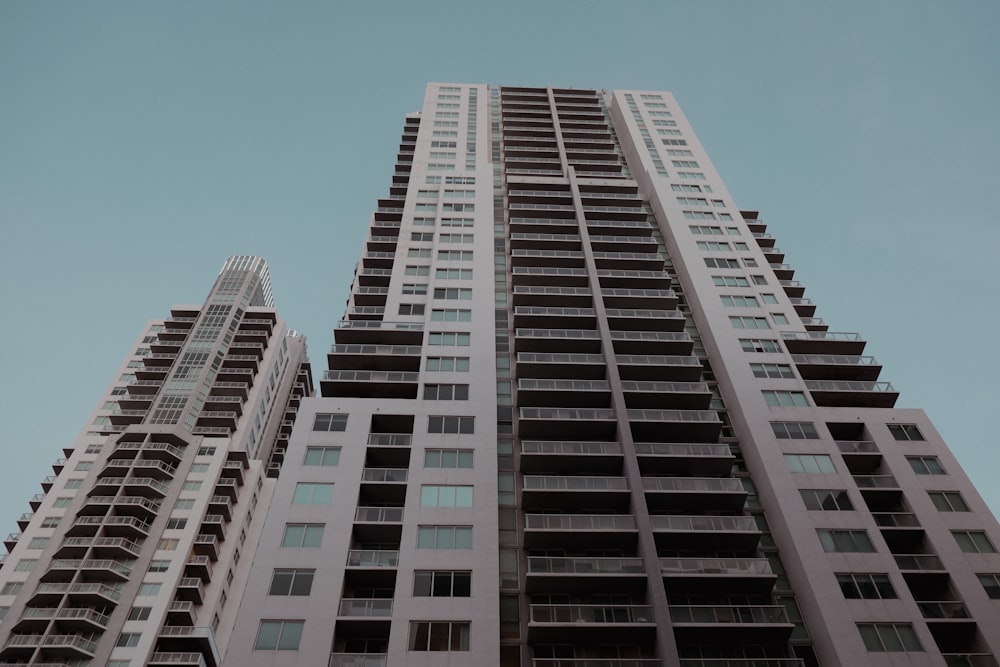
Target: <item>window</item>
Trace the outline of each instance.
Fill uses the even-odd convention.
[[[858,627],[867,650],[871,652],[917,652],[924,651],[911,625],[907,623],[859,623]]]
[[[830,456],[826,455],[796,454],[785,454],[784,458],[789,468],[792,473],[821,474],[836,474],[836,469]]]
[[[739,262],[735,259],[717,258],[703,258],[707,267],[711,268],[732,269],[736,269],[740,268]]]
[[[405,275],[410,276],[429,276],[429,266],[411,265],[406,265],[404,271]]]
[[[296,485],[292,504],[305,505],[322,505],[331,504],[333,487],[333,483],[305,483],[301,482]]]
[[[428,433],[441,433],[448,434],[453,433],[470,434],[474,433],[474,424],[475,418],[472,416],[428,416]]]
[[[996,553],[996,549],[989,539],[984,531],[952,531],[952,532],[962,551],[968,553]]]
[[[126,620],[135,621],[145,621],[150,617],[151,611],[151,607],[132,607],[129,612]]]
[[[785,315],[781,313],[771,313],[772,320],[777,324],[789,324],[789,321]]]
[[[473,450],[469,449],[429,449],[425,451],[424,464],[425,468],[473,468]]]
[[[465,384],[426,384],[424,387],[424,393],[423,398],[426,400],[468,400],[469,394],[469,385]]]
[[[472,548],[472,526],[418,526],[417,549],[467,550]]]
[[[474,219],[470,218],[442,217],[440,221],[442,227],[474,227]]]
[[[176,550],[179,544],[179,540],[176,538],[167,538],[159,540],[157,546],[157,550],[171,551]]]
[[[684,210],[683,213],[684,218],[689,219],[711,220],[715,220],[716,218],[715,214],[710,211],[698,211]],[[717,227],[713,229],[719,229],[719,235],[721,235],[721,229]],[[725,249],[729,249],[727,245]]]
[[[778,302],[777,298],[774,294],[768,293],[762,293],[761,296],[762,302],[766,304],[777,304]]]
[[[407,252],[407,258],[431,258],[431,249],[427,248],[410,248]]]
[[[805,396],[804,392],[795,391],[763,390],[762,394],[767,405],[771,407],[804,407],[809,405],[808,401]]]
[[[433,242],[434,236],[432,232],[428,233],[420,232],[411,232],[411,241],[416,242]]]
[[[823,511],[852,511],[854,507],[846,491],[842,490],[802,489],[800,494],[808,510]]]
[[[441,233],[439,239],[439,241],[443,243],[459,243],[470,244],[474,242],[474,234],[463,234]]]
[[[214,456],[216,449],[215,447],[205,446],[200,446],[196,456]]]
[[[118,637],[115,646],[120,647],[134,647],[138,645],[141,637],[141,633],[128,633],[122,632]]]
[[[151,596],[158,595],[160,591],[162,584],[158,583],[142,583],[139,590],[137,594],[139,596]]]
[[[426,371],[452,372],[468,372],[470,367],[469,364],[469,357],[428,357],[426,361]]]
[[[471,261],[473,258],[473,251],[469,250],[438,250],[438,259],[442,261]]]
[[[31,571],[37,563],[37,559],[22,559],[17,562],[15,567],[15,571],[19,571],[26,572]]]
[[[68,479],[64,485],[64,489],[68,490],[72,490],[81,488],[83,479]]]
[[[407,295],[427,295],[427,284],[420,284],[404,283],[402,287],[402,294]]]
[[[430,332],[428,336],[428,345],[437,346],[470,346],[470,334],[466,332]]]
[[[166,525],[166,529],[183,529],[186,527],[187,519],[183,518],[170,518]]]
[[[418,597],[471,597],[471,572],[435,571],[416,571],[414,575],[413,596]]]
[[[461,212],[473,212],[475,209],[475,203],[445,203],[441,206],[444,211]]]
[[[434,276],[438,279],[472,280],[472,269],[461,269],[437,268]]]
[[[955,491],[929,491],[928,493],[935,506],[939,511],[946,512],[966,512],[971,511],[959,492]]]
[[[751,296],[727,295],[723,295],[720,297],[724,307],[758,307],[758,303],[756,298]]]
[[[310,594],[315,571],[311,569],[274,569],[268,595],[277,596],[306,596]]]
[[[74,469],[77,471],[88,471],[92,469],[93,465],[93,461],[79,461],[76,465]]]
[[[897,441],[924,441],[925,439],[915,424],[888,424],[887,426],[890,432]]]
[[[319,413],[315,415],[313,431],[345,431],[347,422],[348,414]]]
[[[776,340],[766,339],[740,339],[741,348],[744,352],[759,353],[780,353],[781,349]]]
[[[197,491],[201,489],[202,485],[202,481],[186,481],[182,486],[182,491]]]
[[[43,528],[54,528],[58,526],[60,519],[59,517],[45,517],[42,521],[40,527]]]
[[[27,549],[44,549],[50,541],[50,537],[37,537],[31,539],[28,545]]]
[[[745,277],[727,276],[712,276],[713,282],[716,286],[723,287],[749,287],[749,282]]]
[[[412,621],[410,625],[409,650],[414,651],[470,651],[470,623],[444,621],[440,622],[420,621]]]
[[[432,309],[431,321],[456,322],[471,322],[471,309]],[[424,307],[421,304],[421,309]]]
[[[270,620],[262,620],[256,637],[254,650],[298,650],[304,625],[304,621]]]
[[[731,251],[730,245],[726,242],[697,241],[696,245],[699,250],[706,251]]]
[[[978,574],[977,576],[985,589],[989,598],[994,599],[1000,599],[1000,574]]]
[[[472,300],[472,289],[466,288],[435,288],[433,294],[433,298],[437,299],[458,300]]]
[[[730,316],[729,319],[733,327],[737,329],[770,329],[770,326],[766,318],[762,317],[738,316]]]
[[[190,498],[183,499],[179,499],[175,504],[174,509],[177,510],[188,510],[193,509],[195,504],[195,500]]]
[[[757,261],[753,258],[743,258],[742,261],[744,266],[754,268],[752,267],[757,267]]]
[[[399,304],[398,313],[400,315],[407,315],[422,316],[425,312],[425,304],[405,304]]]
[[[209,463],[193,463],[190,468],[190,472],[195,473],[206,473],[209,469]]]
[[[750,365],[754,377],[761,378],[795,378],[794,372],[788,364],[752,363]]]
[[[872,553],[876,551],[866,531],[862,530],[833,530],[819,529],[817,533],[825,552],[849,553],[847,552]]]
[[[934,456],[908,456],[907,459],[914,472],[919,475],[944,475],[946,472],[940,463],[938,458]]]
[[[281,545],[283,547],[290,547],[317,548],[321,546],[324,529],[324,524],[291,524],[286,524]]]
[[[325,447],[311,446],[306,449],[303,465],[314,466],[338,466],[341,447]]]
[[[816,430],[816,425],[811,422],[771,422],[771,430],[774,431],[774,437],[780,440],[819,440],[819,434]]]
[[[0,595],[17,595],[20,591],[23,586],[23,582],[9,582],[5,584],[0,589]]]
[[[420,506],[425,507],[472,507],[473,501],[473,487],[468,485],[421,485]]]
[[[170,564],[170,560],[152,560],[148,568],[148,572],[154,573],[165,572],[169,569]]]
[[[846,599],[894,599],[898,597],[887,575],[883,574],[845,573],[836,575],[838,583]]]

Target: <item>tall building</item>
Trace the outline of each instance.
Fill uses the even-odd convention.
[[[1000,645],[1000,528],[923,412],[894,407],[897,396],[859,334],[828,331],[757,213],[737,208],[672,95],[665,92],[431,84],[421,112],[407,116],[389,194],[378,202],[317,396],[312,399],[302,339],[289,335],[269,307],[262,263],[254,258],[232,259],[203,307],[178,309],[145,337],[57,477],[38,499],[0,574],[6,618],[0,628],[0,663],[376,667],[407,665],[489,665],[545,667],[824,667],[860,664],[995,667]]]
[[[737,208],[677,103],[668,92],[429,85],[421,112],[407,116],[390,188],[373,215],[343,321],[337,325],[319,398],[303,400],[227,655],[226,665],[271,665],[279,661],[336,667],[399,665],[530,665],[534,667],[794,667],[800,665],[992,665],[1000,647],[1000,529],[923,412],[893,407],[897,397],[859,335],[828,330],[757,213]]]
[[[300,400],[314,392],[304,338],[289,330],[274,309],[267,265],[260,257],[234,256],[227,261],[203,305],[172,307],[169,317],[148,323],[82,432],[30,502],[32,511],[18,519],[22,532],[5,540],[9,552],[0,571],[0,664],[67,665],[219,665],[228,643],[265,515],[276,476]]]

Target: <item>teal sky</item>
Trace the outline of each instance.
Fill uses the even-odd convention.
[[[89,1],[6,0],[0,4],[0,358],[0,447],[7,457],[0,473],[0,529],[11,530],[52,463],[74,440],[146,320],[166,315],[171,304],[200,303],[227,255],[250,252],[268,258],[281,316],[309,338],[314,367],[322,370],[372,210],[387,191],[404,114],[420,108],[426,81],[672,90],[740,207],[759,210],[833,331],[860,331],[901,395],[899,406],[925,408],[995,512],[1000,511],[1000,448],[988,415],[997,411],[999,299],[997,294],[1000,194],[1000,3],[983,1],[622,1],[385,2]]]

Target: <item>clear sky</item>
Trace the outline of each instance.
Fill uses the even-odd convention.
[[[860,331],[901,395],[899,406],[925,408],[996,513],[1000,508],[1000,449],[989,415],[997,411],[1000,365],[997,281],[1000,197],[1000,3],[992,1],[844,0],[839,2],[653,1],[333,2],[7,0],[0,4],[0,344],[0,452],[0,529],[11,531],[55,459],[73,442],[147,319],[166,316],[172,304],[201,303],[227,255],[250,253],[268,258],[280,314],[309,339],[314,366],[322,371],[335,322],[340,317],[371,212],[387,189],[405,113],[420,109],[426,81],[672,90],[741,208],[758,209],[833,331]]]

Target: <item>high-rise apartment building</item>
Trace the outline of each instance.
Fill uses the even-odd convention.
[[[225,663],[383,667],[387,665],[530,665],[534,667],[794,667],[800,665],[992,665],[1000,646],[1000,530],[923,412],[893,408],[897,395],[858,334],[828,331],[757,213],[738,209],[670,93],[430,84],[421,112],[407,117],[389,193],[377,205],[317,398],[303,400]]]
[[[79,438],[54,465],[54,471],[19,522],[22,532],[5,540],[9,553],[0,572],[0,664],[67,665],[218,665],[227,646],[274,482],[292,428],[299,400],[314,393],[304,338],[290,331],[274,311],[268,267],[260,257],[234,256],[227,261],[203,305],[173,307],[169,317],[148,323]]]
[[[322,397],[312,398],[301,339],[289,336],[264,303],[226,312],[211,341],[272,325],[229,432],[203,432],[228,405],[203,406],[236,379],[199,372],[183,394],[171,384],[204,319],[214,317],[221,280],[203,307],[177,310],[151,337],[182,330],[175,348],[138,351],[126,365],[165,369],[157,377],[123,374],[47,494],[39,498],[0,574],[7,616],[0,628],[0,663],[298,665],[366,667],[409,665],[489,665],[545,667],[781,667],[880,665],[995,667],[1000,645],[1000,528],[922,411],[894,408],[897,395],[858,334],[828,331],[757,213],[737,208],[671,93],[431,84],[421,112],[407,116],[389,194],[378,202],[320,384]],[[221,372],[252,360],[249,349],[220,351]],[[271,395],[264,390],[275,361],[287,364]],[[256,441],[248,414],[271,414]]]

